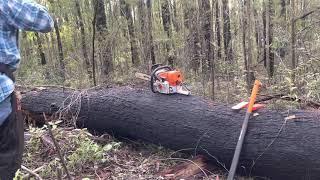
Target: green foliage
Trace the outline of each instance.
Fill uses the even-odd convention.
[[[23,179],[23,175],[20,171],[19,169],[15,174],[14,180],[22,180]]]
[[[120,143],[117,143],[113,142],[104,146],[99,145],[91,140],[90,139],[86,139],[79,142],[79,146],[72,154],[67,157],[68,161],[68,167],[72,169],[73,170],[81,170],[79,169],[84,168],[87,166],[94,166],[98,163],[105,163],[107,160],[105,156],[105,154],[112,150],[115,150],[120,147]]]

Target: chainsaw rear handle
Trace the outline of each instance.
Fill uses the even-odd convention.
[[[153,93],[157,93],[156,92],[154,89],[154,84],[155,78],[157,78],[155,74],[156,74],[156,72],[163,69],[168,69],[166,70],[172,71],[173,69],[169,66],[161,66],[160,64],[157,64],[152,66],[153,67],[157,67],[152,71],[150,81],[150,86]],[[160,80],[159,78],[158,80]]]

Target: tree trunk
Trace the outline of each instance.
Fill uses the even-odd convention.
[[[233,51],[232,44],[231,31],[229,9],[229,0],[224,0],[222,1],[223,13],[223,31],[224,45],[224,49],[226,57],[226,60],[230,62],[231,61],[233,60]]]
[[[202,0],[200,1],[199,2],[200,6],[201,26],[201,34],[202,40],[201,38],[202,50],[203,54],[202,55],[202,73],[204,73],[206,75],[211,66],[211,62],[213,61],[213,49],[211,44],[212,36],[212,14],[210,6],[210,1],[208,0]],[[204,78],[207,79],[207,77]]]
[[[53,18],[54,22],[54,27],[56,35],[57,41],[58,50],[59,60],[60,67],[59,72],[61,73],[59,73],[62,78],[63,82],[65,81],[65,66],[63,50],[62,42],[60,34],[60,32],[57,20],[55,19],[57,18]]]
[[[112,47],[108,36],[109,36],[107,25],[107,19],[105,9],[105,1],[103,0],[97,0],[96,3],[96,30],[98,43],[99,59],[101,63],[101,69],[103,81],[109,81],[113,68]]]
[[[148,48],[149,46],[148,40],[149,36],[148,33],[149,33],[147,24],[148,22],[147,12],[146,5],[144,1],[139,1],[138,4],[138,15],[140,30],[140,46],[142,50],[140,51],[141,53],[141,59],[146,68],[149,62],[148,54],[149,54]]]
[[[184,13],[184,25],[188,32],[186,40],[188,42],[188,46],[186,46],[186,51],[185,49],[186,54],[189,54],[190,60],[190,69],[192,69],[195,74],[198,74],[200,66],[201,53],[200,28],[200,20],[198,13],[198,9],[193,1],[184,1],[183,7]]]
[[[273,77],[274,73],[274,54],[272,48],[273,34],[273,30],[272,17],[274,13],[273,12],[273,5],[272,0],[266,0],[266,10],[265,17],[266,21],[265,30],[265,45],[266,53],[265,51],[266,59],[266,67],[268,74],[269,78]]]
[[[47,63],[44,51],[43,52],[43,47],[41,37],[40,38],[39,33],[35,32],[35,34],[37,41],[38,48],[38,52],[40,56],[41,61],[41,65],[46,65]]]
[[[191,153],[198,153],[206,155],[214,162],[219,162],[228,168],[231,162],[245,113],[245,110],[238,112],[232,111],[229,106],[212,102],[195,96],[174,95],[170,96],[151,93],[149,90],[136,89],[128,87],[90,90],[83,93],[57,89],[27,92],[22,99],[22,108],[24,112],[34,117],[45,112],[55,111],[73,102],[67,112],[79,112],[77,121],[79,126],[100,132],[106,132],[118,136],[139,139],[164,146],[175,150],[188,149],[192,148]],[[238,167],[238,172],[245,175],[267,177],[274,179],[288,179],[293,180],[308,179],[315,180],[320,177],[320,161],[318,157],[320,152],[320,125],[319,121],[320,113],[316,111],[283,111],[285,112],[265,110],[259,110],[259,116],[251,117]]]
[[[173,12],[173,17],[172,19],[174,27],[176,32],[179,33],[181,28],[180,29],[180,25],[177,13],[177,0],[173,0],[173,6],[172,4]]]
[[[152,9],[152,0],[147,0],[147,8],[148,16],[147,14],[148,20],[148,24],[149,40],[148,38],[149,42],[149,46],[148,59],[150,59],[152,64],[156,64],[154,49],[153,30],[153,26]]]
[[[86,68],[89,79],[92,79],[91,64],[89,58],[88,51],[87,53],[86,40],[86,35],[84,25],[81,9],[80,4],[78,0],[74,0],[78,18],[78,23],[80,28],[81,36],[81,44],[83,56],[85,63],[85,68]]]
[[[283,16],[286,21],[286,0],[281,0],[280,2],[281,10],[280,15],[282,18]]]
[[[248,85],[248,70],[249,72],[248,63],[247,57],[248,59],[247,52],[247,47],[246,38],[247,34],[246,32],[247,28],[245,27],[247,27],[246,10],[246,4],[244,0],[242,5],[241,6],[242,10],[241,17],[242,15],[241,21],[242,19],[242,44],[243,56],[243,60],[245,69],[246,81]]]
[[[129,33],[130,39],[131,52],[132,64],[137,67],[139,65],[140,61],[138,49],[138,45],[136,36],[135,31],[133,18],[132,13],[132,9],[130,4],[124,0],[121,0],[121,8],[123,13],[127,20],[127,24]]]
[[[165,30],[168,39],[165,44],[166,50],[166,56],[168,64],[172,66],[174,65],[175,57],[173,53],[172,33],[171,16],[169,2],[170,4],[169,0],[163,0],[161,6],[162,17],[164,32]]]
[[[255,79],[254,76],[254,72],[252,68],[252,62],[253,64],[252,58],[253,60],[252,47],[252,28],[251,7],[252,3],[251,0],[244,0],[244,2],[246,6],[246,17],[245,15],[246,21],[246,27],[248,33],[246,35],[247,41],[247,50],[246,48],[247,54],[247,69],[246,67],[247,87],[249,93],[251,88],[251,87]],[[245,29],[244,30],[245,32]]]
[[[296,33],[295,10],[295,1],[293,0],[291,0],[291,32],[291,62],[292,78],[292,82],[295,82],[295,78],[296,62],[296,54],[295,50],[296,40]]]
[[[219,0],[216,0],[215,3],[215,23],[217,43],[217,59],[220,60],[221,56],[221,37],[220,20],[220,11]]]

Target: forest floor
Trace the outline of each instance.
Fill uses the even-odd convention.
[[[53,133],[66,160],[67,168],[73,178],[82,180],[93,179],[136,180],[142,180],[149,179],[151,180],[170,179],[170,175],[162,177],[161,172],[177,164],[190,161],[191,156],[184,154],[179,151],[174,151],[166,149],[160,146],[134,141],[127,139],[123,139],[119,141],[115,138],[107,134],[99,136],[94,136],[85,129],[78,129],[57,127],[57,124],[53,124]],[[43,179],[59,179],[59,175],[63,170],[55,147],[46,127],[41,128],[30,128],[26,136],[26,147],[24,152],[23,165],[37,174]],[[220,180],[225,179],[225,171],[219,168],[215,168],[210,170],[205,169],[200,173],[188,179],[199,179],[216,180],[218,175]],[[17,174],[17,179],[29,179],[30,174],[24,170],[20,170]],[[66,177],[61,178],[66,180]],[[243,180],[246,178],[239,178]]]

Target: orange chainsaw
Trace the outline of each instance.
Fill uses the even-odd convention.
[[[150,82],[150,87],[152,91],[152,92],[156,93],[167,94],[177,94],[190,95],[191,93],[189,89],[183,84],[183,80],[182,73],[178,70],[174,69],[169,66],[164,66],[160,64],[157,64],[152,66],[152,72],[150,76],[140,73],[136,73],[136,77],[141,78],[139,79],[149,80]]]

